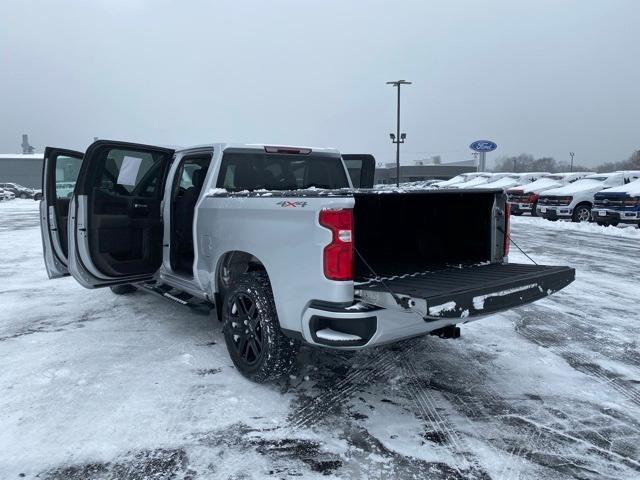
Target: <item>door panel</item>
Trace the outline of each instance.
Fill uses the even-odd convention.
[[[352,183],[355,188],[372,188],[374,184],[375,170],[375,158],[369,154],[343,154],[342,157],[347,167]]]
[[[68,266],[68,223],[69,205],[83,158],[83,153],[75,151],[51,147],[46,147],[44,157],[42,181],[43,196],[40,202],[40,219],[45,265],[48,275],[51,279],[69,275]]]
[[[81,284],[90,288],[136,282],[152,278],[162,262],[162,221],[160,208],[164,190],[166,175],[174,153],[172,149],[130,143],[100,140],[91,145],[85,155],[85,162],[79,176],[77,201],[75,205],[77,220],[74,231],[74,250],[70,264],[70,271]]]

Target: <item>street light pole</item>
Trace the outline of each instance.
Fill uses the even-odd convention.
[[[400,80],[396,81],[390,81],[385,84],[392,85],[397,88],[397,127],[396,134],[390,133],[391,142],[396,144],[396,175],[397,185],[399,188],[400,172],[400,144],[405,142],[406,134],[400,132],[400,89],[401,85],[409,85],[413,83],[405,80]]]
[[[571,159],[570,168],[570,172],[574,171],[573,170],[573,165],[574,157],[575,153],[574,152],[570,152]]]

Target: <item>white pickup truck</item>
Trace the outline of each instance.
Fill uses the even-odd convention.
[[[574,222],[586,222],[591,221],[591,212],[594,202],[594,197],[596,193],[611,187],[624,185],[640,178],[640,172],[634,171],[617,172],[589,175],[569,185],[548,190],[541,194],[538,199],[536,213],[546,219],[552,220],[563,219],[570,219]]]
[[[437,182],[433,183],[431,186],[435,188],[449,188],[455,185],[459,185],[469,181],[481,175],[484,172],[468,172],[457,175],[451,179]]]
[[[372,187],[375,161],[371,155],[342,155],[334,149],[217,143],[178,150],[116,141],[98,140],[84,153],[47,147],[44,165],[44,197],[40,209],[45,265],[51,279],[70,274],[86,288],[112,287],[114,293],[150,292],[182,305],[216,310],[231,359],[242,374],[259,382],[290,372],[301,342],[322,348],[359,349],[435,332],[445,336],[456,336],[460,324],[543,298],[573,282],[575,271],[570,267],[508,264],[509,220],[503,190],[375,191]],[[56,189],[56,165],[76,162],[77,182],[70,198]]]
[[[488,183],[475,186],[472,188],[500,188],[506,191],[507,190],[516,186],[526,185],[535,181],[546,175],[550,174],[546,172],[530,172],[526,173],[508,173],[494,174],[494,177]]]
[[[559,173],[546,175],[531,183],[521,186],[512,188],[507,190],[508,199],[511,209],[511,213],[515,215],[521,215],[524,213],[529,213],[533,216],[537,215],[536,207],[538,202],[538,198],[541,193],[548,190],[572,183],[590,174],[590,172],[573,172],[569,173]]]
[[[447,187],[454,189],[463,189],[472,188],[489,183],[494,177],[494,173],[484,172],[480,172],[474,176],[470,179],[462,183],[456,183]]]

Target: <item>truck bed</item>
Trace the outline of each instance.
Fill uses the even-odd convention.
[[[363,299],[380,304],[383,298],[390,296],[389,291],[398,297],[410,299],[426,319],[461,318],[484,315],[519,306],[537,300],[563,288],[575,279],[575,270],[571,267],[515,264],[489,264],[484,265],[456,268],[449,268],[378,280],[371,280],[357,286]]]

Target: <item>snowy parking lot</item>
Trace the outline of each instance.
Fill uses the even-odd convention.
[[[339,478],[362,479],[640,479],[640,229],[610,228],[514,216],[512,238],[539,263],[573,266],[576,270],[576,282],[544,301],[462,326],[462,338],[450,341],[430,336],[358,353],[346,353],[306,348],[301,352],[297,375],[275,384],[257,385],[241,377],[232,367],[216,316],[199,313],[147,294],[116,296],[109,289],[85,290],[70,277],[48,281],[42,259],[37,204],[29,199],[0,203],[0,479],[184,479]],[[511,262],[529,262],[512,246]]]

